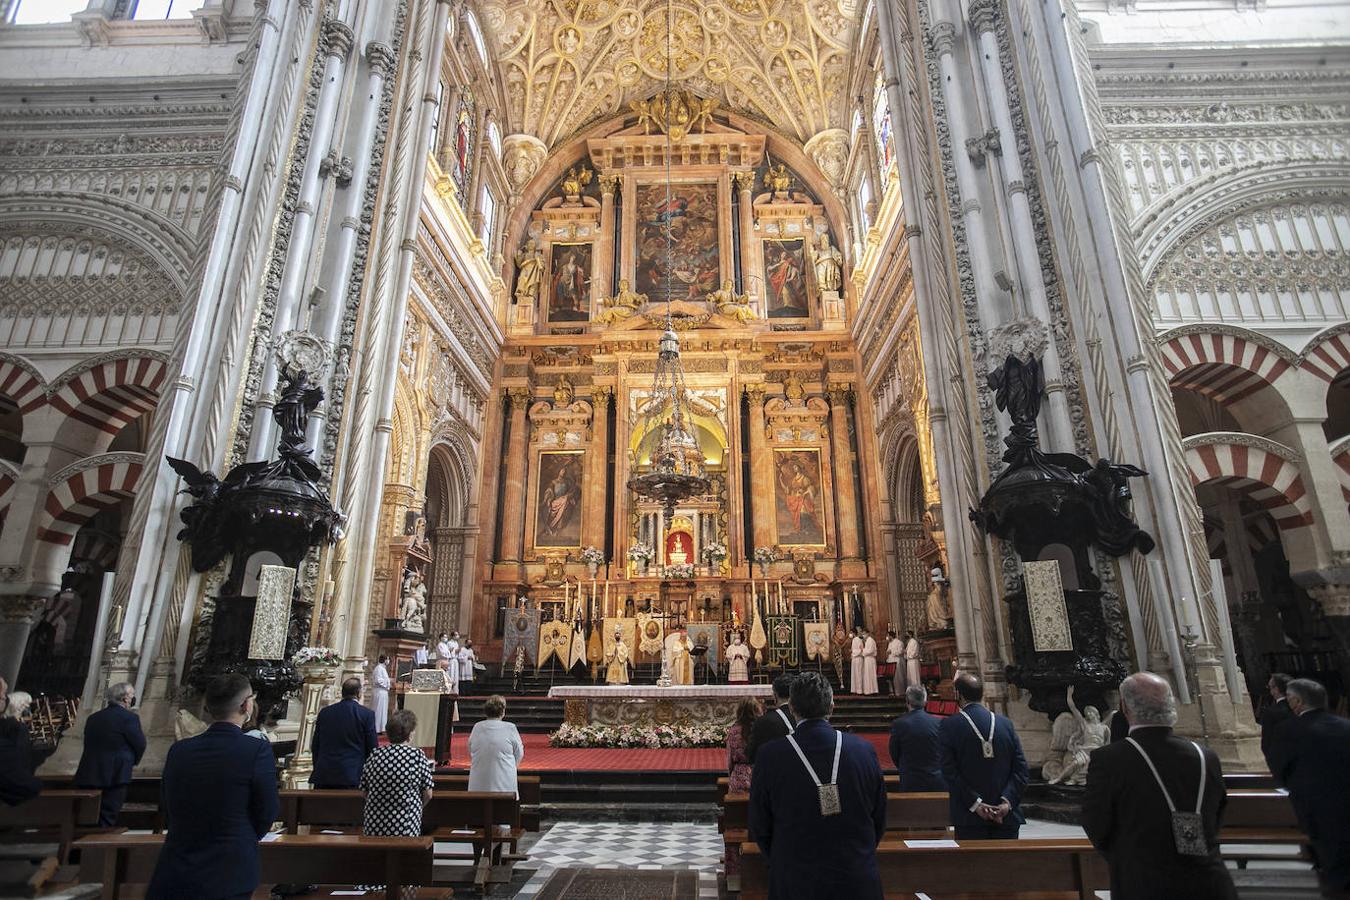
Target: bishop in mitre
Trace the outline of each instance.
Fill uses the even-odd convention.
[[[606,683],[613,685],[625,685],[629,683],[628,667],[630,656],[630,649],[624,641],[622,629],[615,631],[613,643],[605,659],[606,667]]]
[[[693,685],[693,664],[691,655],[692,645],[688,638],[686,629],[682,625],[666,639],[666,651],[669,662],[670,677],[672,685]]]

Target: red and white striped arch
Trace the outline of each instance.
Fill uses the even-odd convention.
[[[1332,460],[1335,465],[1343,497],[1350,504],[1350,437],[1346,437],[1329,447]]]
[[[1340,374],[1350,368],[1350,330],[1339,329],[1315,338],[1303,352],[1302,366],[1319,378],[1329,383],[1335,381]]]
[[[1233,403],[1272,383],[1284,372],[1294,365],[1291,361],[1272,349],[1237,335],[1213,332],[1184,333],[1163,341],[1161,346],[1162,358],[1172,386],[1191,390],[1210,397],[1222,404]]]
[[[117,505],[122,499],[132,496],[142,471],[143,460],[131,458],[140,454],[109,454],[109,461],[101,463],[91,460],[95,464],[74,473],[51,488],[39,518],[37,540],[59,545],[69,545],[81,526],[91,517],[104,509]]]
[[[18,471],[5,461],[0,461],[0,525],[3,525],[13,498],[14,489],[18,479]]]
[[[1193,485],[1213,483],[1230,487],[1243,493],[1269,513],[1282,531],[1310,525],[1313,520],[1310,496],[1296,464],[1274,452],[1236,442],[1216,441],[1194,443],[1188,442],[1185,457]]]
[[[42,405],[44,401],[44,390],[45,386],[41,377],[33,368],[17,358],[4,354],[0,354],[0,396],[13,404],[22,415]]]
[[[167,377],[168,367],[164,358],[157,355],[123,356],[95,363],[63,376],[54,382],[50,398],[52,406],[73,418],[114,436],[129,423],[155,408]]]

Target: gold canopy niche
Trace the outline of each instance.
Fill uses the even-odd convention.
[[[593,582],[581,551],[594,546],[607,561],[595,572],[596,612],[617,616],[650,608],[672,621],[750,622],[752,590],[769,597],[769,608],[825,620],[851,606],[855,589],[870,627],[884,627],[886,616],[876,521],[862,511],[877,508],[876,450],[867,399],[856,387],[860,364],[848,327],[851,289],[840,250],[844,211],[818,170],[793,144],[688,92],[674,91],[632,104],[629,115],[580,137],[543,165],[510,223],[508,336],[497,378],[482,495],[487,503],[473,632],[501,638],[502,609],[521,598],[557,614],[579,584],[588,603]],[[667,311],[680,338],[692,433],[704,455],[710,490],[679,505],[667,523],[659,505],[634,496],[624,485],[648,465],[653,436],[639,427],[661,419],[646,408]],[[752,563],[756,548],[772,549],[776,561],[764,568]],[[629,558],[636,544],[652,548],[650,561]],[[721,561],[705,551],[719,545],[728,553]]]

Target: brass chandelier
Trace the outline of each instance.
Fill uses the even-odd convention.
[[[653,385],[638,431],[644,438],[654,428],[660,429],[656,447],[650,455],[650,470],[630,477],[628,487],[638,496],[658,502],[663,506],[665,525],[671,524],[677,504],[691,497],[706,493],[711,486],[705,473],[703,452],[695,436],[690,414],[680,355],[679,339],[673,328],[671,307],[673,260],[673,236],[668,222],[665,231],[666,320],[659,343]],[[672,36],[673,28],[673,2],[667,2],[667,53],[666,96],[670,96],[673,64]],[[666,129],[666,176],[665,209],[672,207],[672,138],[670,129]]]

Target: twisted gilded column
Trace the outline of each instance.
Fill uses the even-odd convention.
[[[510,387],[507,391],[511,406],[509,425],[506,471],[502,507],[502,538],[500,560],[506,562],[521,562],[523,555],[526,473],[528,438],[527,409],[533,395],[529,387]]]
[[[837,499],[836,526],[840,558],[857,558],[859,554],[859,538],[856,494],[852,463],[852,449],[849,438],[848,419],[848,407],[849,389],[845,386],[832,386],[828,392],[831,412],[830,417],[835,494]]]

